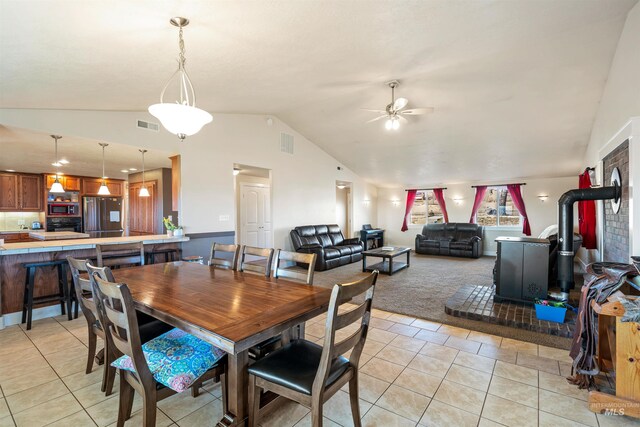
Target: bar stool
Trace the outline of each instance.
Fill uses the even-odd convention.
[[[171,262],[180,259],[180,249],[176,248],[168,248],[166,249],[159,249],[146,252],[145,253],[146,260],[145,264],[156,264],[156,256],[164,256],[164,263]]]
[[[33,306],[47,303],[59,300],[61,308],[61,314],[68,314],[68,320],[72,320],[71,298],[69,296],[69,289],[67,277],[67,260],[57,260],[52,261],[28,263],[21,264],[26,270],[26,274],[22,315],[22,323],[27,323],[27,330],[30,330],[32,325],[32,314]],[[34,297],[36,272],[38,268],[44,268],[49,267],[57,270],[59,290],[59,294],[52,294],[38,297]]]
[[[191,256],[187,256],[182,258],[182,261],[186,262],[195,263],[204,264],[204,260],[203,256],[195,255]]]

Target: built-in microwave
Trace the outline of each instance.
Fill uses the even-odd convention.
[[[79,203],[48,203],[48,215],[66,216],[64,215],[72,216],[79,215]]]

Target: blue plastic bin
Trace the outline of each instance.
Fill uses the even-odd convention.
[[[539,304],[535,304],[536,314],[537,319],[560,323],[564,323],[567,308],[563,308],[543,305]]]

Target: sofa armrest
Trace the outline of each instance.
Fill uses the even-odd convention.
[[[482,240],[481,238],[477,236],[473,236],[470,240],[472,247],[472,255],[474,258],[478,258],[483,255],[482,254]]]
[[[482,239],[478,236],[473,236],[468,240],[471,242],[480,242]]]
[[[426,236],[422,234],[417,234],[416,237],[416,241],[419,241],[428,240]]]
[[[351,238],[347,239],[344,239],[341,245],[362,245],[362,243],[359,238]]]

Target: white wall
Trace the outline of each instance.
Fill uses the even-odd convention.
[[[517,180],[527,183],[521,188],[531,227],[532,237],[537,237],[547,226],[558,223],[558,212],[557,201],[563,193],[578,186],[578,176],[542,179],[531,179]],[[388,189],[378,188],[378,219],[377,226],[386,230],[385,235],[386,244],[414,247],[415,235],[421,232],[422,226],[409,226],[409,230],[405,232],[400,231],[405,208],[406,194],[403,188],[396,188]],[[444,192],[450,222],[469,222],[471,210],[476,192],[471,185],[488,183],[473,183],[449,184],[443,186],[448,188]],[[483,244],[485,253],[495,252],[495,238],[499,236],[522,236],[521,227],[490,227],[485,229],[485,235]],[[544,194],[549,196],[545,202],[541,202],[537,195]],[[462,199],[459,205],[454,203],[454,199]]]
[[[592,130],[590,140],[585,158],[585,166],[594,166],[601,158],[598,151],[634,116],[640,116],[640,2],[629,13],[618,44]]]
[[[377,190],[324,151],[275,117],[272,126],[268,126],[265,115],[214,114],[214,120],[199,133],[179,143],[176,137],[162,129],[159,133],[136,129],[136,119],[157,122],[146,112],[129,112],[38,110],[0,109],[0,124],[45,132],[127,144],[154,150],[159,149],[181,154],[182,186],[180,220],[187,233],[226,231],[235,230],[235,196],[232,170],[234,162],[272,170],[272,184],[274,247],[291,248],[289,230],[296,225],[334,223],[336,199],[335,182],[339,180],[353,183],[353,213],[354,229],[360,229],[363,223],[376,222]],[[279,141],[281,130],[294,136],[295,144],[294,155],[281,153]],[[220,221],[220,215],[229,217],[229,221]]]

